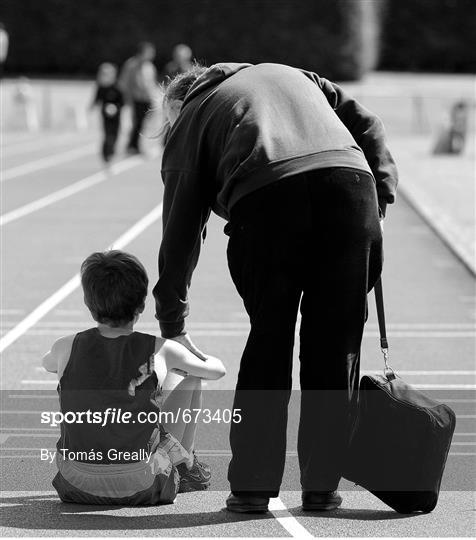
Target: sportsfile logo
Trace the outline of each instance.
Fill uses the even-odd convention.
[[[141,411],[135,414],[129,411],[124,411],[120,408],[108,408],[103,411],[68,411],[64,413],[59,411],[45,411],[41,412],[41,424],[47,424],[51,427],[56,427],[62,423],[71,424],[94,424],[103,427],[107,425],[118,424],[152,424],[175,423],[182,422],[186,424],[195,423],[202,423],[206,424],[215,423],[221,424],[240,423],[242,420],[241,409],[217,409],[213,410],[205,408],[184,409],[180,408],[176,411]]]

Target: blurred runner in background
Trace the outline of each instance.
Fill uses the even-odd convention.
[[[97,77],[97,83],[95,96],[91,108],[97,106],[101,106],[101,112],[104,137],[102,147],[102,157],[107,166],[114,154],[116,144],[120,128],[121,110],[124,102],[122,93],[117,84],[117,70],[116,66],[110,63],[104,63],[99,66]]]
[[[8,53],[9,41],[9,37],[8,33],[5,28],[4,24],[0,22],[0,79],[3,78],[4,66]]]
[[[119,82],[119,86],[123,93],[126,101],[132,108],[132,127],[127,148],[129,153],[133,154],[140,153],[139,142],[139,137],[145,118],[146,114],[150,109],[157,90],[157,71],[153,63],[156,53],[155,46],[149,42],[143,42],[138,45],[136,54],[125,62],[120,75]]]
[[[178,44],[173,48],[172,55],[172,60],[166,64],[165,69],[165,75],[172,79],[177,75],[185,72],[192,68],[193,63],[192,60],[193,55],[192,50],[188,45],[184,44]]]

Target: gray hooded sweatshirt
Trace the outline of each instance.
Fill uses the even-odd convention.
[[[383,125],[380,119],[347,95],[336,85],[313,73],[283,65],[266,63],[257,65],[228,63],[213,65],[193,84],[186,96],[178,118],[168,136],[162,160],[162,175],[165,186],[163,213],[163,237],[159,255],[159,279],[153,291],[156,301],[156,314],[164,337],[174,337],[184,331],[184,319],[188,313],[188,289],[199,255],[202,235],[211,210],[225,219],[229,219],[231,209],[238,200],[254,191],[283,178],[316,169],[334,167],[348,167],[368,172],[374,176],[381,213],[385,214],[387,203],[394,202],[398,178],[395,164],[386,145]]]

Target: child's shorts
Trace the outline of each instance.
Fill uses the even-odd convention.
[[[59,470],[52,482],[62,502],[101,505],[118,505],[129,506],[169,504],[174,502],[179,489],[179,476],[176,466],[189,458],[189,454],[177,440],[169,434],[161,431],[151,449],[152,453],[149,462],[143,461],[121,464],[94,464],[69,460],[65,460],[60,452],[56,452],[56,462]]]

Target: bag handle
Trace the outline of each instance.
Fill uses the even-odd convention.
[[[385,313],[384,306],[382,281],[380,276],[374,286],[374,290],[380,338],[380,345],[384,360],[384,373],[386,378],[390,381],[396,378],[395,373],[388,363],[389,354],[388,353],[388,343],[386,331]]]

